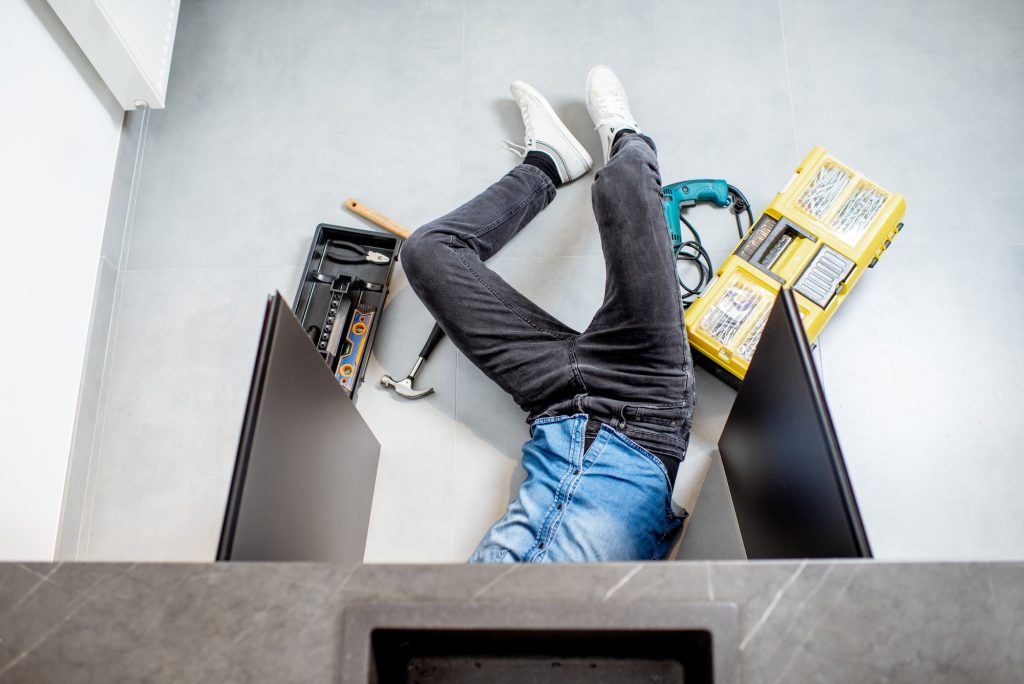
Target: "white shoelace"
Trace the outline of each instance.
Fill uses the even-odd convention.
[[[503,141],[505,144],[503,148],[515,154],[521,158],[525,158],[525,157],[529,149],[525,146],[519,145],[509,140],[505,139]]]
[[[635,125],[631,116],[626,99],[618,92],[614,92],[595,98],[594,102],[597,110],[605,114],[595,125],[595,130],[598,130],[601,126],[606,125],[612,126],[618,124],[621,128],[623,121]]]

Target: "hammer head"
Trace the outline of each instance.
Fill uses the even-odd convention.
[[[413,377],[410,376],[400,381],[396,381],[389,375],[383,375],[381,378],[381,385],[387,388],[391,388],[395,390],[397,394],[407,399],[417,399],[425,397],[433,393],[435,389],[431,387],[425,390],[414,390],[412,387]]]

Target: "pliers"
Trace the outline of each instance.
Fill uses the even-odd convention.
[[[335,263],[350,264],[365,262],[377,264],[386,264],[390,262],[390,257],[382,253],[368,249],[369,248],[347,241],[334,240],[336,241],[327,241],[325,255],[327,259]],[[332,253],[331,249],[338,250],[342,250],[352,253],[349,255]]]

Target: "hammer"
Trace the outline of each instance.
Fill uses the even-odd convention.
[[[431,353],[439,341],[443,338],[445,333],[436,322],[428,338],[420,352],[416,361],[407,377],[400,381],[394,380],[390,375],[386,374],[381,377],[381,385],[387,388],[392,388],[401,396],[407,399],[417,399],[425,397],[435,392],[433,387],[423,390],[414,390],[412,386],[415,377],[421,366]]]
[[[401,381],[397,381],[387,373],[382,376],[380,382],[383,387],[392,388],[401,396],[407,399],[418,399],[428,396],[434,392],[433,387],[425,390],[414,390],[412,386],[415,377],[421,366],[426,360],[437,344],[445,335],[442,329],[435,323],[429,336],[408,376]],[[373,210],[352,198],[348,198],[344,204],[346,208],[390,232],[405,240],[410,236],[410,231],[391,219]]]

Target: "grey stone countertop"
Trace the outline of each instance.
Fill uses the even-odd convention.
[[[1022,682],[1024,673],[1024,563],[892,563],[872,561],[801,562],[695,562],[540,566],[261,564],[0,564],[0,682],[235,682],[326,682],[339,680],[341,614],[346,605],[360,602],[469,604],[484,607],[547,605],[649,604],[728,602],[738,605],[743,682]]]

